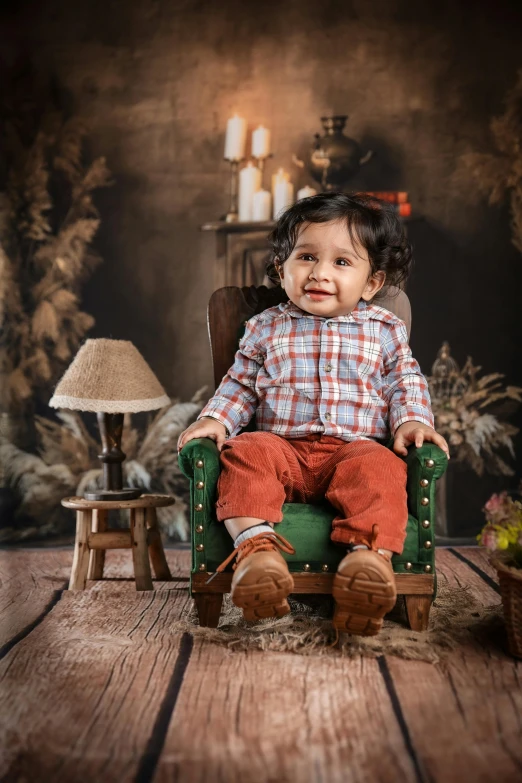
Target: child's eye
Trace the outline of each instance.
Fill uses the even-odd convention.
[[[347,260],[343,258],[338,258],[335,263],[338,265],[348,266],[350,265],[348,261]]]
[[[305,260],[311,260],[311,261],[315,260],[313,255],[309,254],[301,254],[300,259]]]

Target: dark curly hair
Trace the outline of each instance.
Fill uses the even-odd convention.
[[[296,243],[301,225],[308,223],[319,223],[339,220],[345,221],[352,243],[362,245],[368,253],[372,275],[379,271],[386,273],[385,290],[392,286],[402,288],[410,272],[412,263],[412,248],[406,237],[403,225],[397,214],[394,206],[364,193],[346,194],[338,192],[325,192],[300,200],[284,212],[269,237],[272,253],[267,265],[267,275],[275,284],[280,282],[276,264],[282,265],[290,256]],[[377,295],[384,296],[384,290]]]

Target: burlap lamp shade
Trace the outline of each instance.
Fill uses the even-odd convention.
[[[140,497],[140,489],[122,488],[122,474],[121,465],[126,456],[120,449],[123,426],[123,413],[154,410],[170,404],[170,399],[143,357],[131,342],[122,340],[98,339],[88,339],[80,349],[59,383],[49,403],[50,407],[96,412],[104,451],[99,456],[103,463],[104,489],[97,492],[85,493],[86,498],[96,500],[122,500]]]
[[[170,401],[163,388],[138,350],[130,341],[105,339],[88,339],[80,349],[57,386],[49,404],[51,407],[96,412],[121,413],[154,410],[168,405]]]

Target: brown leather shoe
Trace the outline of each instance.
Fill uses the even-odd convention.
[[[234,573],[231,586],[231,601],[243,610],[244,618],[249,621],[271,617],[282,617],[291,611],[286,597],[293,591],[294,583],[286,562],[278,550],[291,554],[295,554],[295,550],[287,540],[277,533],[259,534],[242,542],[226,560],[218,567],[217,572],[222,571],[235,555],[238,561],[233,565]]]
[[[385,555],[378,553],[374,544],[378,533],[378,527],[374,524],[371,544],[371,549],[359,549],[348,553],[339,565],[335,577],[332,591],[336,604],[333,621],[334,629],[358,635],[370,636],[379,633],[382,626],[384,615],[393,608],[396,601],[396,589],[394,575],[390,559]]]

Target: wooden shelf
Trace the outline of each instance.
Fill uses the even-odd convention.
[[[276,221],[237,222],[231,223],[222,220],[205,223],[200,227],[202,231],[213,231],[227,233],[248,233],[268,231],[274,228],[276,224]]]
[[[256,221],[228,223],[222,220],[208,222],[199,227],[201,231],[212,231],[227,234],[244,234],[268,231],[272,230],[276,226],[276,221]],[[422,220],[423,216],[418,214],[414,214],[408,217],[402,217],[401,220],[406,223]]]

